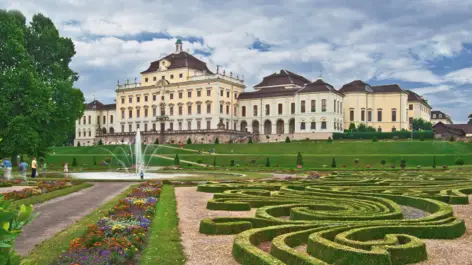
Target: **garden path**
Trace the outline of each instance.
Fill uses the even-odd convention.
[[[0,188],[0,194],[3,193],[7,193],[13,191],[20,191],[26,188],[31,188],[35,186],[13,186],[11,187],[4,187]]]
[[[470,203],[466,205],[452,205],[456,217],[464,220],[466,227],[466,233],[458,239],[452,240],[422,240],[425,242],[428,255],[428,259],[416,265],[457,265],[472,264],[472,243],[472,204]],[[472,202],[472,194],[469,198],[469,202]]]
[[[207,167],[209,165],[205,164],[201,164],[196,162],[180,159],[180,162],[183,163],[191,164],[203,167]],[[174,158],[173,157],[165,156],[166,155],[153,154],[153,156],[161,158],[168,160],[174,160]]]
[[[179,217],[179,228],[181,235],[182,243],[187,260],[186,265],[240,265],[233,258],[231,253],[234,237],[234,235],[226,235],[210,236],[199,233],[199,225],[201,220],[206,218],[223,217],[254,217],[256,209],[251,209],[251,211],[238,212],[232,211],[211,211],[206,209],[207,202],[213,198],[213,194],[209,193],[197,192],[196,187],[180,187],[175,189],[177,204],[177,210]]]
[[[25,226],[21,234],[16,241],[15,249],[17,253],[23,256],[28,254],[36,245],[50,238],[59,232],[65,229],[83,217],[87,215],[107,201],[118,195],[134,183],[126,182],[92,182],[93,186],[89,188],[44,202],[34,206],[34,212],[40,213],[31,223]]]

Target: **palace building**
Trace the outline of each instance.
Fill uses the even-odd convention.
[[[363,123],[384,132],[407,129],[413,118],[422,118],[429,121],[431,108],[423,98],[413,92],[405,90],[396,85],[371,86],[359,80],[344,85],[338,90],[320,77],[313,81],[287,70],[282,70],[267,76],[258,84],[254,86],[254,91],[245,91],[244,78],[217,68],[215,72],[211,71],[204,62],[184,51],[181,40],[177,40],[174,52],[158,60],[151,62],[148,68],[141,73],[140,80],[116,85],[116,104],[103,104],[96,99],[87,105],[83,117],[76,122],[76,134],[75,145],[95,145],[100,139],[105,144],[132,143],[138,130],[142,133],[143,143],[153,143],[157,140],[161,143],[185,143],[189,137],[193,143],[212,143],[218,138],[220,142],[243,142],[251,138],[255,141],[264,142],[284,141],[288,137],[293,140],[308,139],[326,139],[336,133],[349,128],[350,123],[358,124]]]

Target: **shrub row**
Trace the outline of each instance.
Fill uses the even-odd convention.
[[[408,139],[412,137],[412,133],[408,131],[397,131],[395,132],[353,132],[337,133],[333,133],[333,139],[337,140],[344,139],[373,139],[374,137],[377,139],[393,139],[394,137],[400,139]],[[413,131],[413,139],[433,139],[434,135],[432,131]]]

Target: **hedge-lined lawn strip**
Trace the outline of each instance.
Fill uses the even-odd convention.
[[[92,184],[88,183],[83,183],[69,187],[57,190],[39,195],[37,195],[27,198],[15,201],[10,206],[18,208],[22,205],[32,205],[41,203],[62,196],[76,192],[89,187],[93,186]]]
[[[148,244],[140,260],[140,265],[152,265],[156,264],[177,265],[185,264],[185,259],[182,248],[178,226],[178,219],[176,205],[176,200],[173,186],[169,185],[164,185],[157,207],[157,211],[149,232]]]
[[[53,261],[55,257],[68,250],[70,241],[83,235],[86,231],[89,225],[96,223],[101,218],[111,209],[117,204],[119,200],[124,199],[130,192],[135,185],[133,185],[117,196],[104,204],[65,230],[57,234],[49,240],[43,242],[35,247],[32,251],[30,255],[25,258],[31,261],[33,265],[41,265],[48,264]]]

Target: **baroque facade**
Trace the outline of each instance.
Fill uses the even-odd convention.
[[[103,104],[96,100],[86,105],[84,116],[76,122],[76,134],[75,145],[94,145],[101,139],[104,144],[134,143],[136,131],[140,130],[144,143],[153,143],[157,140],[161,143],[185,143],[189,137],[193,143],[213,143],[217,138],[221,142],[245,142],[251,137],[254,141],[267,142],[283,141],[288,137],[293,140],[306,139],[326,139],[336,132],[343,132],[351,123],[358,124],[363,123],[385,132],[408,129],[413,118],[422,118],[429,121],[431,108],[423,98],[413,92],[405,90],[396,85],[372,86],[359,80],[346,84],[338,90],[320,77],[313,81],[287,70],[282,70],[267,76],[249,92],[245,92],[244,78],[218,69],[213,73],[205,63],[183,50],[181,41],[177,39],[175,52],[151,63],[147,69],[141,73],[140,81],[117,84],[115,104]]]

